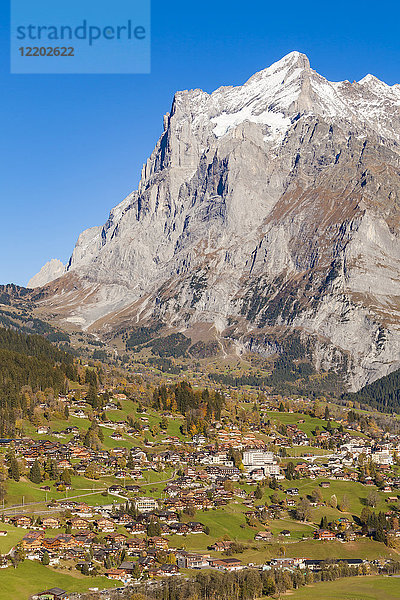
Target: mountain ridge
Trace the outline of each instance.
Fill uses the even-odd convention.
[[[277,331],[300,331],[303,337],[314,340],[313,361],[318,368],[344,370],[351,391],[400,367],[400,245],[399,241],[400,85],[388,86],[370,75],[357,82],[330,82],[311,69],[306,56],[295,51],[252,77],[243,86],[219,88],[211,94],[198,90],[176,92],[170,112],[164,118],[164,130],[143,170],[138,189],[115,207],[105,225],[81,233],[64,275],[41,289],[39,305],[59,320],[109,336],[128,326],[155,321],[180,332],[209,327],[215,337],[238,353],[251,349],[268,353],[267,337]]]

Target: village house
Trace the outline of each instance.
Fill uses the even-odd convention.
[[[112,569],[106,570],[105,575],[108,579],[127,581],[127,574],[128,576],[126,569],[123,569],[120,568],[116,569]]]
[[[39,593],[33,596],[33,600],[69,600],[69,594],[64,590],[55,586],[54,588],[49,589]]]
[[[177,535],[186,535],[188,534],[190,530],[189,526],[185,523],[177,522],[178,523],[174,523],[170,524],[170,526],[171,532]]]
[[[146,531],[146,527],[144,523],[138,522],[132,522],[134,523],[129,523],[124,526],[130,531],[131,535],[137,535],[144,534]]]
[[[45,528],[57,529],[59,527],[60,523],[58,519],[50,516],[51,517],[47,517],[43,518],[42,522],[42,526]]]
[[[50,434],[50,427],[42,425],[37,427],[37,434],[42,435],[46,435]]]
[[[42,547],[46,548],[47,550],[56,552],[65,549],[75,548],[76,546],[83,545],[78,541],[70,534],[60,534],[52,538],[46,538],[42,540]]]
[[[128,549],[129,554],[137,554],[139,555],[142,551],[146,549],[147,543],[146,545],[146,540],[143,538],[134,538],[130,539],[126,539],[125,544]]]
[[[127,535],[117,532],[112,532],[105,536],[105,538],[104,538],[106,542],[113,545],[118,544],[125,544],[125,543],[127,539]]]
[[[279,532],[279,534],[285,537],[290,537],[291,535],[291,534],[290,530],[284,529]]]
[[[18,515],[11,518],[10,521],[14,526],[22,528],[28,528],[32,526],[32,521],[31,517],[24,515]]]
[[[67,469],[72,469],[72,467],[71,463],[67,460],[66,459],[64,460],[59,461],[57,465],[58,469],[64,470]]]
[[[148,538],[147,542],[148,542],[149,547],[153,547],[157,550],[167,550],[169,547],[168,541],[164,538],[159,536],[153,536]]]
[[[204,527],[202,523],[198,522],[188,522],[187,525],[189,527],[190,533],[195,534],[204,533]]]
[[[224,559],[210,559],[209,564],[213,567],[219,570],[233,571],[237,571],[243,569],[243,565],[241,561],[237,559],[231,558]]]
[[[273,535],[271,532],[267,531],[260,531],[254,536],[254,540],[257,541],[266,541],[268,542],[272,540]]]
[[[110,519],[105,518],[101,518],[96,521],[96,523],[97,529],[102,532],[111,532],[115,531],[116,527],[116,526],[115,522]]]
[[[197,554],[191,553],[184,551],[179,551],[176,555],[177,564],[179,568],[196,569],[207,568],[209,565],[209,559],[211,558],[209,554]]]
[[[24,550],[32,550],[41,548],[43,540],[45,536],[45,531],[30,531],[22,538],[21,543]]]
[[[313,534],[314,539],[321,540],[326,540],[331,541],[336,539],[336,537],[335,533],[325,529],[319,529],[314,531],[314,536]]]
[[[229,550],[233,542],[231,541],[227,541],[221,540],[223,541],[217,541],[212,545],[208,548],[211,550],[219,552],[223,552]]]
[[[89,528],[89,521],[81,517],[76,517],[71,520],[71,525],[73,529],[85,529]]]
[[[158,501],[155,499],[151,497],[140,497],[134,500],[135,509],[140,512],[150,512],[158,509]]]

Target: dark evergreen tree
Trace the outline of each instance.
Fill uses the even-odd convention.
[[[160,523],[157,521],[151,520],[147,528],[147,535],[150,537],[156,536],[160,536],[161,534],[161,530]]]
[[[258,484],[257,487],[254,493],[254,497],[259,500],[261,500],[263,496],[263,492],[260,486]]]
[[[71,477],[70,470],[68,469],[64,469],[60,477],[61,481],[65,484],[67,485],[71,485]]]
[[[42,481],[42,477],[40,467],[38,460],[35,460],[35,461],[32,466],[29,473],[29,478],[33,483],[38,484]]]
[[[295,474],[295,466],[293,462],[289,462],[287,465],[285,475],[286,473],[286,479],[291,480],[294,478]]]
[[[323,529],[327,529],[328,525],[328,521],[326,516],[323,516],[321,519],[320,524],[320,528]]]
[[[20,477],[20,471],[18,462],[16,458],[12,457],[10,461],[10,465],[9,472],[10,478],[11,478],[16,481],[19,481]]]

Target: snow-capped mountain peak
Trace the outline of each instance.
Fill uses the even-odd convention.
[[[271,143],[281,143],[291,124],[300,117],[310,115],[331,119],[338,119],[351,125],[361,132],[367,127],[378,135],[383,134],[394,141],[400,141],[399,134],[400,116],[399,112],[400,100],[400,85],[389,86],[372,75],[368,75],[354,85],[348,81],[332,82],[311,69],[309,60],[305,54],[296,51],[290,53],[269,67],[258,72],[248,79],[243,85],[222,87],[209,94],[199,90],[180,92],[175,95],[174,110],[178,112],[181,107],[186,115],[188,104],[192,113],[192,129],[205,146],[205,140],[211,133],[217,137],[221,137],[234,130],[239,125],[246,121],[267,126],[265,141]]]
[[[389,86],[369,74],[358,82],[331,82],[311,68],[306,55],[294,51],[238,86],[221,87],[210,94],[199,89],[176,92],[170,113],[164,116],[164,131],[142,171],[140,186],[112,210],[106,224],[81,233],[64,276],[55,282],[40,301],[63,320],[104,333],[156,320],[184,332],[206,323],[228,344],[268,353],[271,339],[297,331],[312,341],[315,364],[334,369],[342,359],[353,389],[400,366],[400,178],[400,85]]]

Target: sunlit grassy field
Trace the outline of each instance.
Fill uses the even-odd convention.
[[[328,582],[320,583],[302,588],[288,595],[289,600],[319,600],[323,599],[336,600],[398,600],[400,597],[400,579],[392,577],[377,577],[355,577],[342,579],[332,582]]]
[[[104,577],[87,577],[83,576],[75,570],[69,575],[44,566],[39,563],[26,560],[15,569],[11,567],[1,570],[0,575],[0,600],[26,600],[31,595],[52,587],[59,587],[69,592],[84,592],[93,587],[99,587],[99,589],[117,587],[119,582],[113,582]]]

